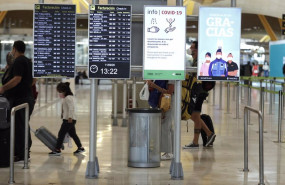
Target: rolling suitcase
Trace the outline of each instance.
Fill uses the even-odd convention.
[[[41,127],[34,132],[35,136],[47,146],[50,150],[55,151],[57,142],[57,140],[56,136],[55,136],[47,129],[43,126]],[[62,144],[62,149],[64,149],[63,145]]]
[[[214,133],[215,133],[213,124],[212,120],[210,116],[206,114],[202,114],[201,117],[201,118],[205,123],[211,132],[212,131]],[[207,136],[206,132],[202,129],[201,131],[201,135],[203,142],[203,146],[205,146],[207,142]]]

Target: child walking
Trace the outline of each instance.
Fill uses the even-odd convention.
[[[62,112],[61,116],[63,120],[61,127],[59,131],[58,136],[56,150],[49,153],[50,156],[59,156],[61,155],[61,151],[60,149],[63,143],[64,138],[67,133],[72,137],[78,148],[74,153],[74,155],[84,152],[85,150],[82,146],[82,145],[78,136],[77,136],[75,127],[76,121],[75,110],[74,99],[73,94],[69,86],[71,84],[68,82],[62,83],[62,82],[57,85],[57,92],[59,93],[59,97],[63,99],[62,104]]]

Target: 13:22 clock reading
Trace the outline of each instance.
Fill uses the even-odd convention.
[[[117,74],[118,70],[117,68],[102,68],[100,69],[101,73],[102,74]]]

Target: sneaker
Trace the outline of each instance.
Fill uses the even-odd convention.
[[[79,154],[85,152],[85,150],[82,146],[81,148],[78,148],[74,153],[74,155]]]
[[[207,147],[211,145],[213,145],[214,140],[215,142],[215,137],[216,137],[215,133],[213,133],[207,138],[207,142],[205,146]]]
[[[61,151],[53,151],[49,153],[49,156],[60,156],[61,155]]]
[[[190,143],[189,145],[186,145],[182,148],[185,149],[198,149],[199,148],[199,144]]]
[[[173,154],[171,153],[165,153],[161,156],[161,160],[171,160],[173,158]]]

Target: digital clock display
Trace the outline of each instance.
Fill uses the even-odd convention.
[[[101,74],[109,74],[114,75],[112,74],[117,75],[118,73],[118,69],[116,68],[101,68],[100,71],[101,69]]]
[[[126,78],[130,78],[131,40],[131,6],[111,5],[90,5],[89,14],[89,78],[99,78],[97,79],[111,78],[113,79],[118,78],[122,79]]]

